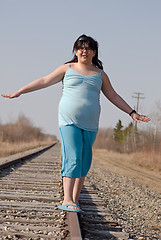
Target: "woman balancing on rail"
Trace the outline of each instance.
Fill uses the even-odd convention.
[[[92,146],[95,140],[98,130],[100,111],[100,92],[101,90],[108,100],[109,100],[120,109],[131,116],[131,118],[137,122],[141,121],[146,122],[150,121],[149,117],[138,114],[117,94],[113,88],[107,75],[103,70],[102,62],[98,58],[98,43],[93,38],[83,35],[78,38],[74,44],[73,50],[74,56],[72,60],[65,64],[64,64],[48,75],[32,82],[13,93],[8,95],[2,95],[3,97],[10,98],[14,98],[18,97],[22,94],[45,88],[62,81],[63,85],[63,94],[59,104],[59,127],[61,139],[62,163],[61,176],[63,177],[64,199],[63,204],[58,208],[68,211],[73,211],[81,213],[85,213],[80,208],[78,203],[81,190],[86,176],[90,168],[92,159]]]

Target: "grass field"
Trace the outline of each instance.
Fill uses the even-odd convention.
[[[143,168],[153,171],[157,172],[161,172],[161,155],[152,151],[148,152],[134,152],[129,154],[127,153],[122,153],[111,151],[106,150],[108,149],[94,149],[94,152],[96,152],[100,154],[100,158],[102,156],[108,156],[108,158],[115,160],[118,162],[126,164],[126,163],[129,164]]]
[[[106,172],[112,172],[129,178],[142,185],[147,186],[156,191],[160,193],[161,193],[161,160],[160,155],[156,155],[155,153],[148,153],[140,152],[128,154],[109,151],[105,149],[94,149],[93,154],[93,160],[92,165],[93,163],[94,168],[99,168]]]
[[[3,142],[0,143],[0,158],[9,156],[10,155],[22,152],[39,147],[44,146],[44,147],[49,145],[53,143],[54,141],[50,139],[48,140],[42,141],[38,141],[24,142],[15,143]]]
[[[152,151],[148,152],[136,152],[128,154],[129,153],[122,153],[106,150],[108,149],[102,149],[94,148],[94,152],[96,151],[100,153],[100,157],[104,155],[116,160],[121,163],[121,162],[133,165],[153,171],[157,172],[161,172],[161,155]],[[46,146],[47,146],[53,143],[53,140],[49,139],[48,140],[42,141],[32,141],[28,143],[24,142],[17,143],[1,142],[0,145],[0,158],[6,157],[10,155],[22,152],[39,147]]]

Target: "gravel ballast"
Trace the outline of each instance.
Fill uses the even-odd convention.
[[[92,163],[92,166],[89,172],[87,177],[90,182],[97,190],[102,199],[107,205],[113,213],[117,214],[119,224],[122,226],[125,232],[129,233],[131,239],[161,239],[161,221],[160,223],[161,216],[160,209],[161,203],[160,198],[160,194],[152,190],[146,186],[139,184],[135,180],[125,176],[113,172],[109,168],[109,170],[99,167],[98,163]]]

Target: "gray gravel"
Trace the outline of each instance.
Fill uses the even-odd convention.
[[[102,197],[102,199],[107,205],[111,210],[112,212],[117,214],[118,218],[119,225],[123,227],[124,231],[130,234],[130,239],[144,239],[148,240],[153,239],[161,239],[161,214],[160,210],[161,202],[160,194],[150,189],[135,182],[134,180],[124,176],[102,169],[97,165],[93,163],[87,177],[91,184],[95,186],[98,191],[98,195]]]
[[[60,148],[58,144],[42,154],[40,154],[33,158],[33,157],[24,164],[20,163],[4,170],[0,171],[0,239],[22,239],[39,240],[52,239],[56,240],[65,239],[68,234],[65,221],[66,219],[66,214],[64,211],[60,211],[58,208],[62,200],[62,180],[60,174],[61,161],[60,154]]]

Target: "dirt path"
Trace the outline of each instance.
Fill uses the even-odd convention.
[[[112,172],[117,173],[121,175],[129,177],[133,179],[137,182],[148,187],[157,192],[161,193],[161,174],[158,172],[151,171],[135,165],[130,162],[128,162],[128,159],[124,158],[124,154],[123,153],[121,158],[120,156],[122,155],[115,153],[109,152],[106,150],[98,149],[94,149],[93,154],[93,162],[101,168],[105,170],[109,170]]]

